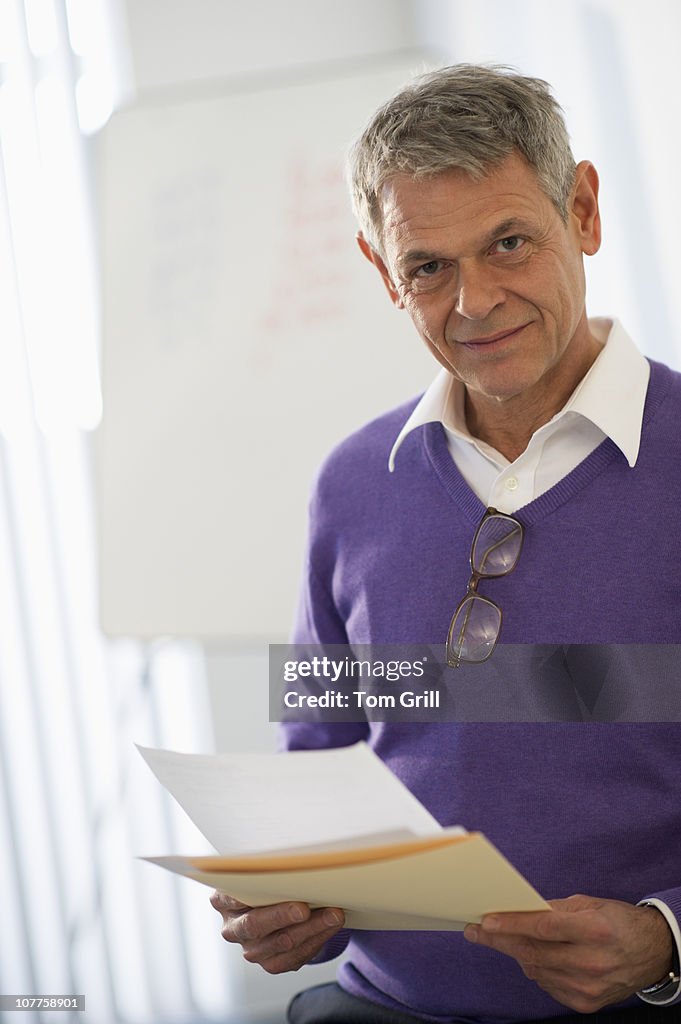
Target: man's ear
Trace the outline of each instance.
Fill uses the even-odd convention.
[[[588,161],[582,161],[577,165],[574,184],[571,195],[571,212],[575,219],[575,224],[579,235],[582,252],[588,255],[593,255],[599,250],[601,242],[601,222],[598,202],[599,182],[598,175],[594,166]]]
[[[394,305],[399,309],[404,308],[404,304],[394,283],[387,267],[383,259],[370,244],[366,239],[360,230],[356,237],[357,242],[362,253],[378,270],[382,278],[383,282]]]

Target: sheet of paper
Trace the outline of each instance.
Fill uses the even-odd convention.
[[[398,830],[407,830],[418,836],[438,833],[442,827],[364,742],[350,747],[274,754],[196,755],[138,747],[150,768],[219,853],[238,854],[325,843]]]

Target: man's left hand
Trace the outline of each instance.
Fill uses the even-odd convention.
[[[463,933],[466,939],[499,951],[516,959],[525,974],[559,1002],[580,1013],[591,1013],[609,1004],[622,1001],[641,989],[656,983],[671,969],[673,948],[672,933],[662,914],[653,907],[639,907],[620,901],[599,899],[575,894],[569,898],[549,901],[553,912],[498,913],[487,915],[479,925],[468,925]]]

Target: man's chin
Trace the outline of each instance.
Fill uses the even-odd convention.
[[[510,367],[497,367],[495,372],[490,372],[465,378],[461,377],[470,399],[501,403],[518,399],[529,398],[540,383],[542,377],[530,372],[511,372]]]

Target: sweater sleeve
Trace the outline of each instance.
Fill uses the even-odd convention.
[[[327,519],[324,513],[323,504],[317,489],[310,504],[309,537],[296,617],[292,634],[292,644],[303,647],[322,647],[328,645],[347,645],[349,641],[344,620],[333,595],[333,581],[335,541],[328,526],[324,525]],[[280,749],[287,750],[315,749],[346,746],[368,738],[369,730],[367,721],[322,723],[311,721],[285,721],[280,728]]]
[[[297,648],[314,649],[311,653],[319,655],[325,645],[348,645],[348,640],[343,623],[327,588],[321,583],[308,561],[303,582],[293,641]],[[369,728],[367,721],[349,722],[338,721],[330,722],[319,722],[307,719],[283,721],[280,728],[280,748],[286,750],[316,749],[347,746],[368,738]]]

